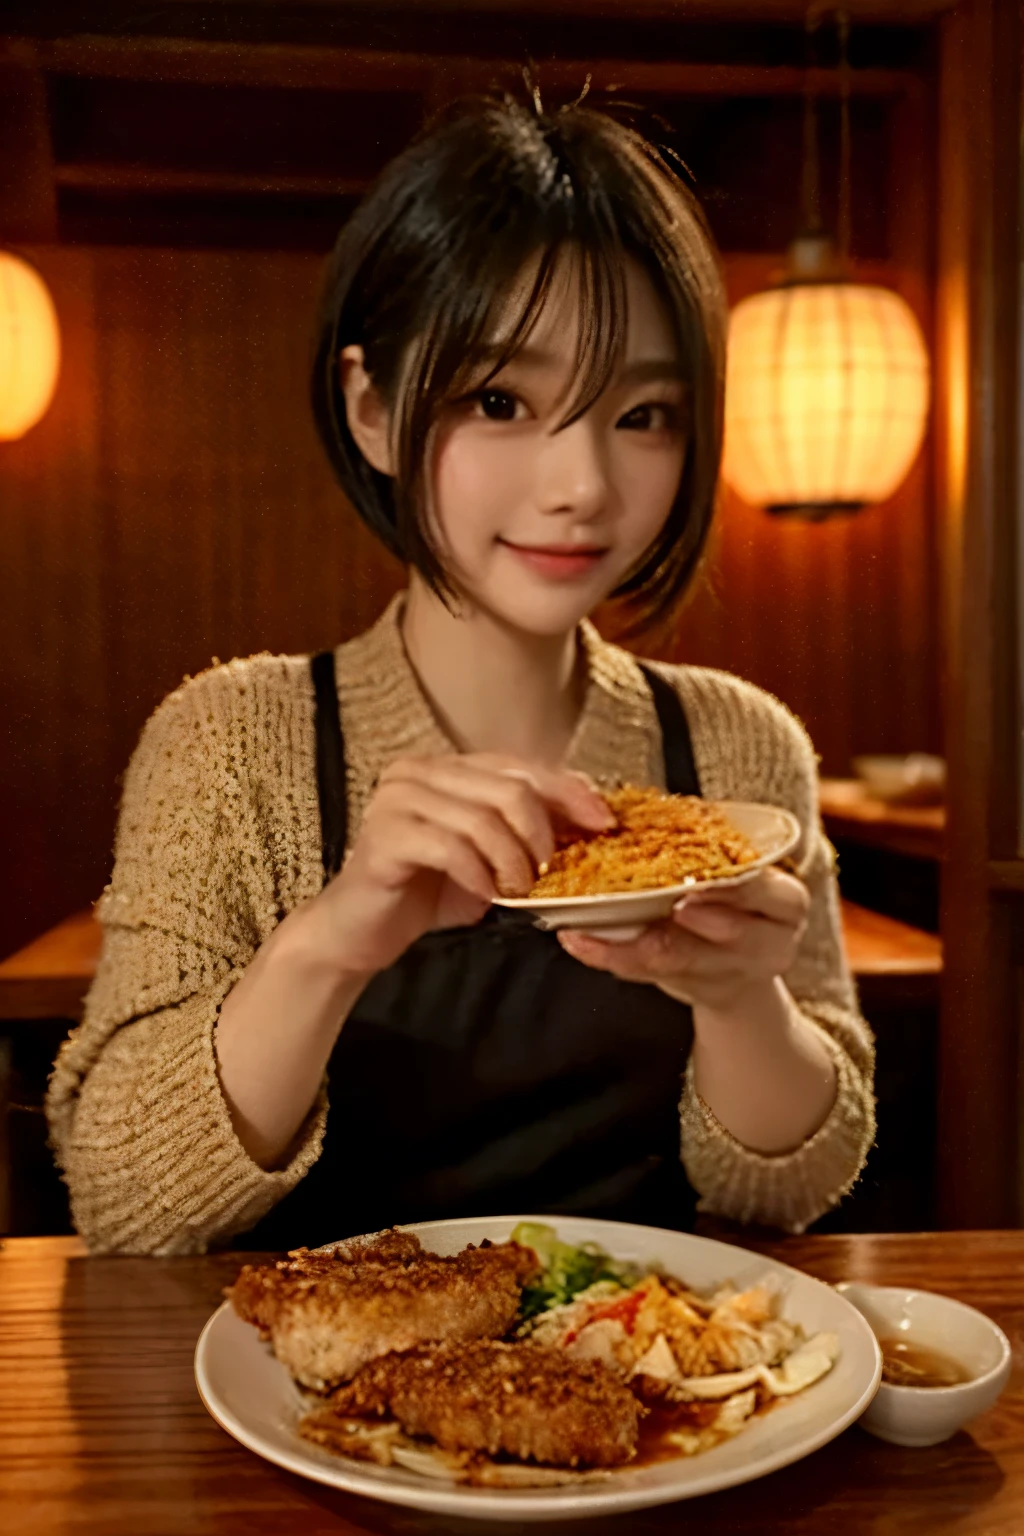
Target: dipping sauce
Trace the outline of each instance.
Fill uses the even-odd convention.
[[[893,1385],[920,1388],[945,1388],[968,1382],[971,1378],[970,1373],[956,1361],[941,1352],[900,1337],[878,1339],[883,1359],[882,1382]]]

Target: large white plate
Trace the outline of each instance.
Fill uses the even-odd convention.
[[[879,1347],[865,1319],[831,1287],[777,1262],[727,1244],[660,1229],[574,1217],[468,1218],[410,1226],[429,1250],[445,1255],[460,1251],[470,1242],[507,1240],[518,1219],[546,1220],[569,1242],[596,1241],[617,1258],[658,1263],[700,1290],[730,1279],[742,1283],[774,1273],[785,1288],[784,1311],[810,1333],[827,1329],[839,1334],[840,1356],[829,1375],[799,1396],[785,1400],[730,1441],[699,1456],[616,1473],[606,1481],[554,1489],[484,1490],[428,1481],[404,1470],[379,1468],[337,1457],[299,1438],[295,1426],[303,1406],[289,1376],[248,1324],[243,1323],[226,1303],[209,1319],[196,1346],[195,1374],[202,1401],[218,1423],[245,1446],[279,1466],[322,1483],[372,1498],[436,1513],[523,1522],[542,1519],[571,1519],[618,1512],[694,1497],[761,1477],[820,1448],[856,1420],[871,1402],[881,1377]]]
[[[564,928],[614,929],[623,925],[639,927],[668,917],[680,897],[711,888],[724,888],[744,883],[759,872],[794,851],[802,831],[796,817],[781,807],[745,802],[712,802],[759,851],[757,860],[743,866],[737,873],[704,880],[691,879],[677,885],[589,896],[496,898],[495,905],[524,910],[535,916],[537,926],[549,930]]]

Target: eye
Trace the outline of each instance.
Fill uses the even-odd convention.
[[[674,431],[678,429],[680,414],[679,409],[673,404],[666,402],[646,402],[633,408],[619,419],[616,425],[618,429],[644,431]]]
[[[489,420],[498,421],[510,421],[516,418],[518,402],[516,397],[507,391],[495,389],[485,389],[477,393],[473,398],[481,414]]]

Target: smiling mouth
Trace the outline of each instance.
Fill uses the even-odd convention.
[[[567,579],[589,573],[608,552],[607,547],[593,545],[555,544],[539,546],[517,544],[501,538],[497,541],[538,574],[553,579]]]
[[[500,540],[508,546],[520,552],[562,556],[596,556],[606,553],[606,548],[602,546],[571,544],[531,545],[522,545],[506,540]]]
[[[583,558],[592,560],[601,557],[609,551],[606,546],[570,544],[529,545],[519,544],[499,537],[498,542],[517,553],[537,556],[559,558]]]

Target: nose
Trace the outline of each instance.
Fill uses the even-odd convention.
[[[540,510],[545,513],[558,514],[570,513],[588,519],[597,516],[605,507],[609,491],[607,470],[595,426],[584,416],[570,425],[547,436],[540,456],[538,489]]]

